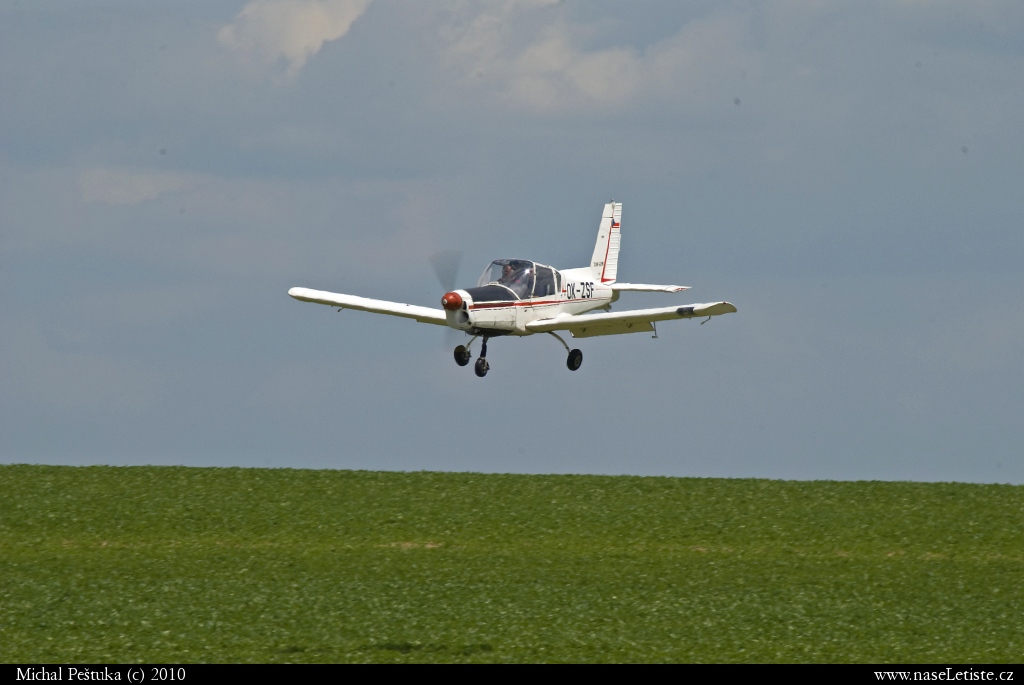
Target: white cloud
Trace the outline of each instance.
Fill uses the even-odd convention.
[[[247,4],[232,23],[223,27],[218,34],[218,42],[240,54],[250,64],[266,67],[273,67],[283,60],[287,65],[287,75],[292,76],[300,70],[326,43],[342,37],[348,32],[351,26],[366,10],[372,0],[255,0]]]
[[[711,95],[708,88],[728,75],[757,71],[759,58],[749,49],[749,17],[729,11],[687,22],[676,34],[641,49],[615,40],[614,31],[606,36],[608,47],[589,49],[585,46],[600,31],[598,26],[572,22],[558,3],[539,0],[528,3],[495,3],[474,7],[478,14],[469,17],[456,15],[442,31],[448,63],[461,72],[463,86],[491,88],[503,103],[514,108],[541,111],[561,111],[585,108],[600,110],[621,108],[640,98],[682,100],[697,108],[710,98],[722,99],[718,93]]]
[[[195,186],[199,179],[191,175],[167,172],[135,172],[102,168],[95,168],[83,172],[80,178],[80,185],[83,199],[88,202],[97,202],[113,205],[131,205],[154,199],[166,193],[186,190]]]

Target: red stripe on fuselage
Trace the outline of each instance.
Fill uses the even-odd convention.
[[[504,302],[492,303],[484,303],[471,305],[468,309],[483,309],[500,308],[525,307],[551,305],[574,302],[582,302],[598,300],[602,298],[586,298],[584,299],[562,300],[533,302],[533,301]]]

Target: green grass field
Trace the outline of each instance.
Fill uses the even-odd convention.
[[[837,482],[143,467],[61,467],[0,465],[0,662],[555,661],[1020,662],[1024,654],[1024,486]]]

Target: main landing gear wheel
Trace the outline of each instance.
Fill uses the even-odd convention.
[[[578,349],[574,349],[569,352],[567,360],[567,366],[569,370],[574,371],[579,369],[582,363],[583,357],[582,351]]]
[[[458,345],[454,351],[454,358],[456,363],[460,366],[465,366],[470,362],[471,354],[467,348],[463,345]]]
[[[478,377],[485,377],[489,369],[489,364],[485,358],[481,357],[482,358],[478,358],[475,364],[475,372]]]

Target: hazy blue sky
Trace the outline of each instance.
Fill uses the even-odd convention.
[[[157,3],[0,1],[0,461],[656,474],[690,476],[1024,482],[1024,3],[950,0],[715,2],[280,0]],[[581,340],[583,369],[569,373],[562,348],[548,336],[493,340],[486,380],[454,364],[444,331],[425,324],[292,301],[287,288],[301,286],[437,306],[441,293],[428,258],[439,249],[463,249],[462,284],[470,284],[491,258],[523,256],[565,268],[584,265],[591,251],[602,204],[623,201],[621,280],[691,285],[683,295],[624,295],[617,308],[730,300],[740,311],[708,322],[665,322],[656,341],[643,334]]]

